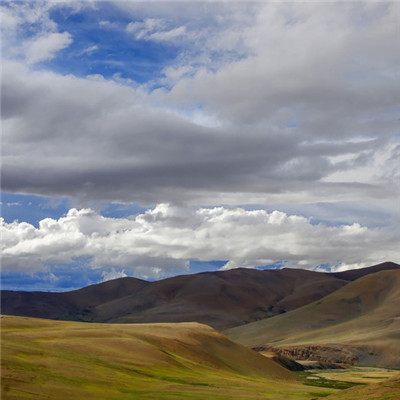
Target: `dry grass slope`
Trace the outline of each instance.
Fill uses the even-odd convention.
[[[2,316],[2,399],[56,398],[60,400],[67,399],[151,399],[155,400],[170,399],[214,399],[275,399],[296,400],[309,399],[317,394],[322,396],[336,392],[332,389],[312,388],[302,385],[293,374],[260,355],[231,341],[210,327],[195,323],[130,325],[85,323],[43,320],[24,317]]]

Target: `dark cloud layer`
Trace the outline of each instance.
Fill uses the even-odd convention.
[[[152,106],[148,95],[143,92],[108,81],[96,81],[68,76],[61,76],[48,72],[31,72],[18,63],[5,63],[3,73],[3,115],[4,119],[3,170],[3,188],[7,191],[73,196],[89,199],[148,202],[191,200],[199,198],[210,202],[215,192],[224,193],[234,201],[235,193],[247,193],[250,203],[252,194],[268,194],[303,191],[320,191],[332,195],[339,188],[348,190],[344,184],[321,182],[324,178],[335,172],[362,167],[371,163],[377,150],[388,145],[390,132],[384,133],[378,139],[353,141],[353,135],[348,134],[346,139],[330,142],[321,135],[310,141],[301,129],[252,124],[201,126],[166,109]],[[369,182],[359,186],[355,181],[349,191],[370,190],[372,195],[380,182]],[[328,157],[350,155],[357,155],[350,161],[334,163]]]

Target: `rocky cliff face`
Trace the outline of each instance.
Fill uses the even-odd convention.
[[[312,361],[325,364],[331,364],[354,365],[360,360],[358,355],[362,349],[350,346],[343,346],[311,345],[295,345],[297,346],[273,347],[265,347],[267,346],[254,347],[253,350],[260,352],[269,351],[299,361]]]

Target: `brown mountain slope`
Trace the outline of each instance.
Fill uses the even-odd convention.
[[[94,306],[105,302],[124,297],[138,291],[147,286],[149,282],[135,278],[128,277],[126,278],[120,278],[93,285],[77,290],[64,293],[65,298],[72,302],[76,307]]]
[[[328,279],[322,274],[298,270],[283,270],[263,271],[240,269],[223,272],[205,273],[172,278],[156,282],[139,293],[128,297],[104,304],[96,308],[94,317],[98,320],[105,320],[115,322],[149,322],[153,321],[168,322],[197,321],[219,328],[238,325],[248,321],[260,319],[290,310],[320,298],[347,283],[336,278]]]
[[[90,313],[89,309],[105,302],[129,295],[138,291],[150,283],[148,282],[134,278],[121,278],[68,292],[60,293],[38,292],[12,291],[1,291],[1,306],[3,314],[26,316],[41,318],[73,320],[84,319],[85,314]]]
[[[318,272],[290,269],[264,271],[260,270],[237,269],[221,272],[211,272],[175,277],[154,282],[147,282],[131,278],[124,278],[95,285],[76,291],[63,293],[23,292],[2,291],[2,314],[31,316],[45,318],[99,322],[185,322],[194,321],[208,324],[218,329],[222,329],[261,319],[294,309],[321,298],[345,285],[347,281]]]
[[[179,276],[154,282],[148,282],[133,278],[122,278],[70,292],[59,293],[2,291],[2,314],[31,316],[44,318],[98,322],[177,322],[194,321],[208,324],[219,329],[223,329],[262,319],[292,310],[322,298],[347,284],[348,281],[329,274],[302,270],[289,269],[260,271],[262,270],[237,269],[229,271],[200,273],[192,275]],[[393,268],[394,263],[386,263],[375,267],[357,270],[357,274],[365,274],[373,271],[377,268]]]
[[[356,356],[356,363],[367,365],[391,365],[400,366],[400,270],[389,270],[367,275],[347,285],[322,299],[298,309],[273,318],[248,324],[243,326],[230,329],[224,332],[234,340],[252,347],[259,346],[285,347],[302,345],[302,351],[310,351],[310,345],[319,345],[322,349],[327,346],[331,349],[345,349]],[[290,349],[298,353],[298,349]]]

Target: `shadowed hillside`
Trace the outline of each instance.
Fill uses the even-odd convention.
[[[231,338],[243,344],[250,346],[284,347],[288,351],[295,355],[305,351],[312,351],[313,349],[304,345],[318,345],[326,349],[327,344],[330,349],[337,350],[337,346],[357,356],[355,362],[362,365],[391,365],[400,366],[400,270],[388,270],[362,277],[320,300],[288,313],[266,320],[256,322],[240,327],[233,328],[224,332]]]
[[[90,313],[87,307],[92,307],[109,301],[127,296],[138,291],[150,283],[133,277],[117,279],[94,285],[89,286],[78,290],[61,293],[37,292],[15,291],[1,291],[2,309],[3,314],[38,317],[41,318],[74,320],[85,318],[85,314]]]
[[[148,282],[133,278],[122,278],[70,292],[58,293],[2,291],[2,314],[69,320],[99,322],[182,322],[193,321],[205,323],[219,329],[223,329],[272,316],[294,309],[321,298],[345,285],[347,281],[318,272],[290,269],[264,271],[260,270],[236,269],[231,271],[202,273],[191,275],[179,276],[154,282]]]
[[[309,387],[303,386],[293,373],[251,350],[235,343],[210,327],[195,323],[171,324],[89,324],[74,322],[43,320],[23,317],[5,316],[2,320],[2,399],[50,398],[65,399],[171,399],[237,399],[310,399]],[[317,389],[322,396],[336,391],[331,389]]]

